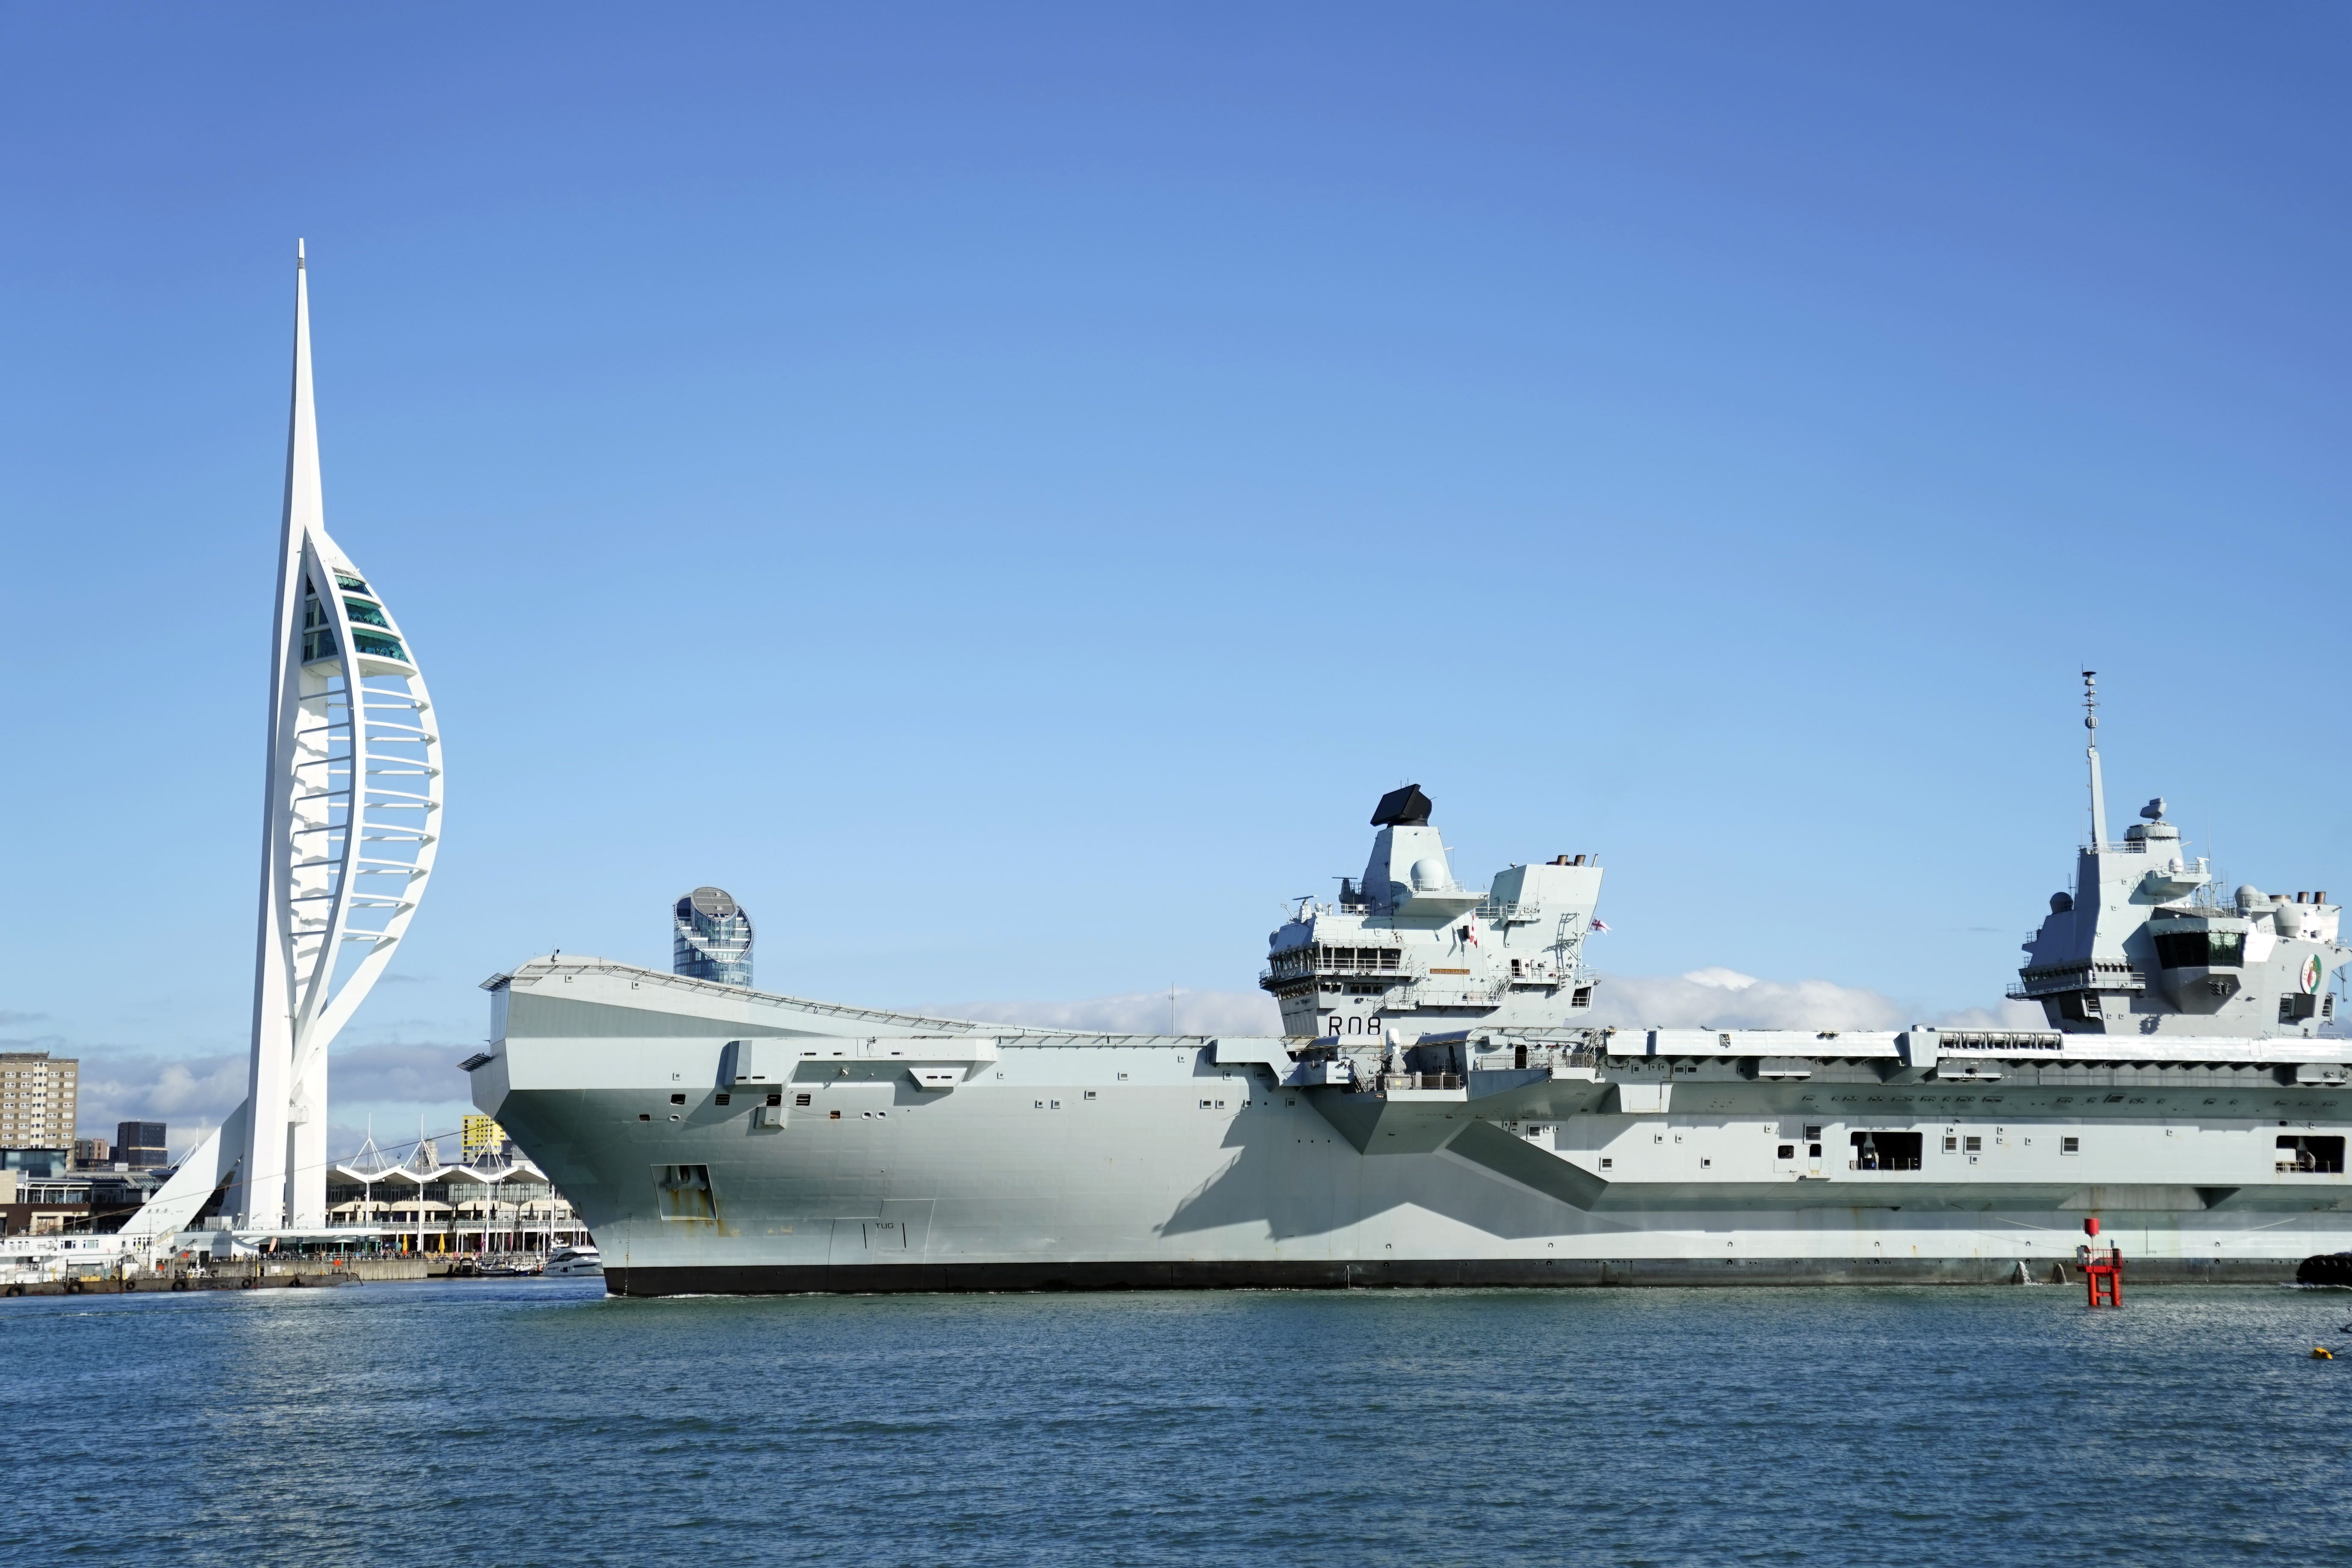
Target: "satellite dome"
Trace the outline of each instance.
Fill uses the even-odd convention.
[[[1410,875],[1412,887],[1416,891],[1433,891],[1445,889],[1450,883],[1449,870],[1442,859],[1433,857],[1415,861],[1411,868]]]
[[[2073,907],[2074,901],[2072,896],[2063,891],[2053,893],[2048,903],[2053,914],[2070,912]]]

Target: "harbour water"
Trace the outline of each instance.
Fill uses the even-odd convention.
[[[2312,1346],[2352,1342],[2352,1293],[2258,1288],[2141,1289],[2117,1311],[2086,1312],[2078,1288],[2037,1287],[609,1300],[588,1279],[373,1285],[341,1290],[31,1299],[0,1303],[1,1404],[16,1456],[0,1561],[266,1563],[1270,1563],[2331,1562],[2352,1561],[2352,1360],[2313,1361]]]

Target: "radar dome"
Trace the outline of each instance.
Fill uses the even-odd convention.
[[[1443,860],[1433,857],[1415,861],[1412,865],[1410,873],[1412,887],[1418,891],[1433,891],[1444,889],[1450,881],[1448,870]]]

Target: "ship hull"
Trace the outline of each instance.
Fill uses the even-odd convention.
[[[2066,1263],[2019,1256],[1903,1259],[1760,1258],[1750,1258],[1442,1259],[1325,1264],[1241,1260],[1137,1261],[1075,1263],[995,1261],[869,1267],[713,1265],[607,1270],[609,1294],[648,1297],[713,1294],[849,1294],[1215,1289],[1567,1289],[1662,1287],[2064,1284],[2074,1279]],[[2127,1276],[2144,1283],[2277,1284],[2294,1282],[2301,1258],[2210,1260],[2128,1255]]]

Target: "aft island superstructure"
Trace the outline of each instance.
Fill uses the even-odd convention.
[[[2048,1028],[1876,1031],[1604,1027],[1591,1021],[1595,981],[1581,959],[1602,880],[1590,854],[1508,868],[1480,890],[1457,884],[1419,787],[1383,798],[1370,862],[1330,905],[1307,901],[1274,933],[1263,978],[1289,1031],[1281,1037],[1125,1036],[1010,1027],[798,1000],[595,959],[550,955],[493,978],[494,1042],[468,1063],[475,1097],[549,1173],[594,1231],[613,1292],[2042,1279],[2072,1264],[2083,1218],[2096,1215],[2142,1278],[2284,1279],[2305,1255],[2352,1248],[2345,1152],[2352,1052],[2333,1034],[2340,910],[2322,895],[2238,889],[2220,900],[2156,800],[2119,841],[2095,828],[2032,942],[2013,995],[2041,1004]]]

